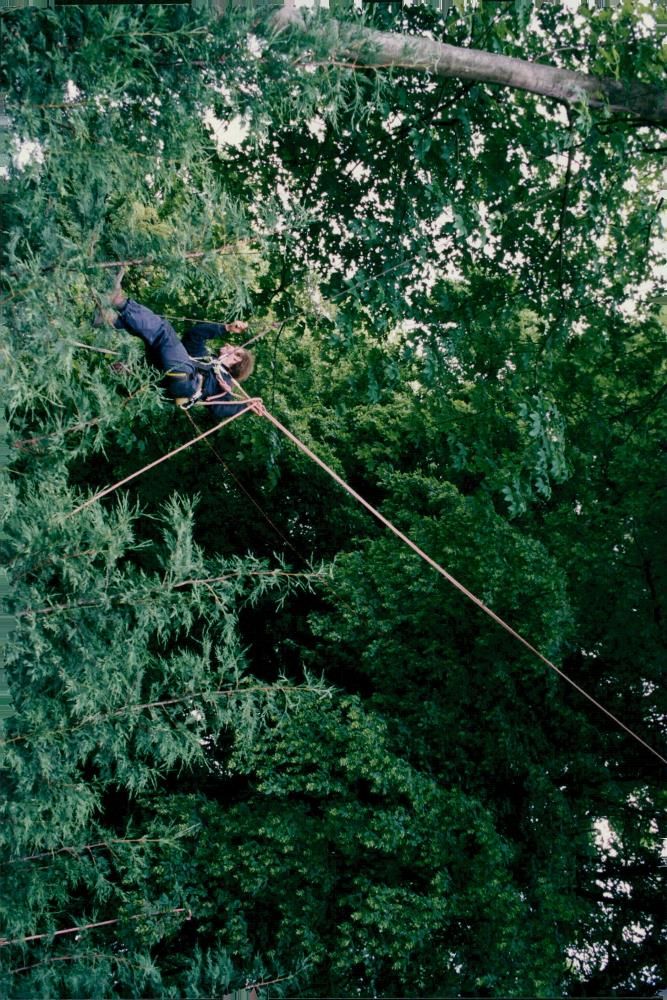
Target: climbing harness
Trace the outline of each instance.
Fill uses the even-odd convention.
[[[219,358],[208,356],[194,359],[197,370],[197,383],[195,392],[189,397],[178,397],[174,400],[176,405],[183,410],[188,410],[197,403],[204,405],[228,405],[220,397],[231,394],[232,388],[225,377],[232,378],[231,374]],[[212,372],[222,393],[203,399],[204,376],[207,372]]]
[[[219,386],[225,393],[229,393],[231,388],[230,384],[225,380],[224,376],[225,374],[231,379],[232,377],[229,371],[219,358],[213,358],[210,363],[209,368],[213,373]]]
[[[189,397],[177,397],[174,401],[176,405],[182,409],[186,410],[193,406],[198,401],[201,399],[203,392],[203,375],[198,372],[197,379],[197,386],[194,394]]]

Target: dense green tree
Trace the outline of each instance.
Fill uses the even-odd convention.
[[[0,741],[0,967],[8,996],[211,996],[256,983],[265,996],[645,995],[667,979],[659,882],[663,806],[658,759],[513,640],[379,526],[273,427],[252,413],[80,511],[86,499],[196,436],[193,424],[164,400],[135,340],[89,322],[119,260],[128,262],[127,291],[174,320],[253,317],[259,360],[251,391],[362,494],[614,714],[656,748],[664,720],[665,570],[659,555],[665,500],[664,317],[654,296],[661,130],[615,107],[559,106],[527,93],[407,68],[371,69],[366,48],[352,66],[324,13],[292,32],[249,10],[218,19],[176,5],[17,11],[2,16],[6,126],[2,349],[12,390],[5,404],[11,460],[2,477],[2,536],[10,586],[5,609],[19,623],[5,659],[13,710]],[[427,8],[381,10],[345,30],[383,31],[550,65],[651,88],[660,80],[655,41],[642,6],[572,13],[519,0],[438,14]],[[236,144],[215,138],[230,123],[245,137]],[[614,849],[595,846],[605,821]]]

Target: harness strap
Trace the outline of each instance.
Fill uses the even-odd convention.
[[[176,405],[183,409],[188,409],[194,405],[203,395],[203,375],[199,372],[197,375],[197,383],[195,391],[193,395],[189,397],[177,397],[174,401]]]
[[[198,371],[197,378],[197,387],[194,394],[190,397],[179,397],[175,399],[176,405],[183,409],[188,409],[201,399],[203,394],[204,373],[212,371],[220,388],[226,393],[230,392],[231,387],[229,383],[224,379],[224,375],[230,376],[230,373],[226,367],[219,359],[210,357],[208,358],[194,358],[195,363]]]
[[[211,367],[220,388],[229,393],[231,386],[229,382],[225,381],[224,376],[225,374],[231,378],[231,374],[225,365],[218,359],[214,359]]]

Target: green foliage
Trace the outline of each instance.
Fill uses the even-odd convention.
[[[372,503],[602,703],[652,744],[664,716],[665,570],[659,556],[664,520],[664,324],[650,299],[657,254],[658,142],[642,124],[581,106],[566,113],[531,96],[398,70],[356,71],[331,59],[332,33],[279,34],[249,10],[215,21],[178,4],[14,11],[3,15],[8,160],[2,265],[2,355],[12,389],[6,402],[11,462],[2,477],[1,531],[9,581],[3,610],[19,622],[4,662],[13,711],[0,733],[0,964],[3,994],[19,997],[217,996],[256,985],[260,996],[446,995],[513,996],[643,995],[664,983],[664,934],[659,893],[661,792],[648,753],[398,543],[273,428],[252,415],[178,455],[74,514],[84,501],[194,437],[195,429],[162,398],[136,339],[89,323],[96,298],[107,293],[115,261],[127,261],[126,290],[183,328],[188,319],[252,318],[258,361],[250,389]],[[648,82],[658,81],[658,61],[637,7],[573,15],[557,4],[455,4],[445,19],[426,6],[370,12],[370,23],[514,56]],[[237,145],[217,142],[217,124],[243,124],[247,136]],[[615,853],[595,847],[600,819],[616,834]],[[19,142],[38,142],[41,153],[22,164]]]

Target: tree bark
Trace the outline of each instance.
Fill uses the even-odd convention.
[[[592,107],[608,107],[611,112],[629,114],[637,118],[639,123],[650,125],[667,125],[667,90],[656,86],[595,77],[582,73],[474,49],[455,46],[429,39],[376,30],[331,19],[324,28],[309,28],[300,12],[287,3],[272,16],[273,26],[279,30],[291,28],[303,33],[316,32],[321,37],[324,32],[331,44],[331,56],[351,63],[358,69],[391,67],[420,70],[441,77],[450,77],[513,88],[540,95],[571,105],[583,100]]]

